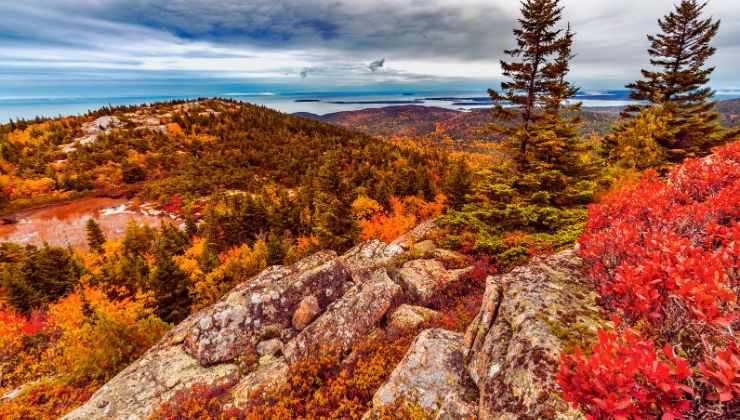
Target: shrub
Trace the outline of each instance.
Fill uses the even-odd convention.
[[[178,391],[172,399],[164,404],[150,416],[150,420],[180,420],[193,419],[211,420],[242,419],[245,417],[236,409],[223,409],[223,403],[228,391],[233,385],[232,383],[226,383],[211,386],[203,384],[195,384],[188,388]]]
[[[651,415],[662,412],[670,418],[689,408],[688,403],[665,406],[666,401],[678,401],[676,391],[689,392],[680,382],[692,375],[695,396],[692,415],[732,411],[740,394],[740,358],[738,354],[738,313],[737,299],[740,283],[740,141],[720,149],[713,155],[703,159],[692,159],[672,170],[664,182],[653,172],[646,173],[641,182],[610,194],[600,204],[591,206],[585,232],[579,240],[580,250],[603,305],[628,326],[639,329],[640,335],[629,330],[618,338],[612,333],[602,333],[589,358],[577,352],[575,356],[563,356],[559,378],[565,398],[598,418],[607,414],[621,417]],[[665,346],[664,357],[671,365],[651,373],[644,371],[666,364],[649,351],[653,341]],[[657,386],[660,392],[643,391],[637,397],[634,392]],[[675,348],[685,359],[673,358],[671,348]],[[661,410],[653,412],[644,411],[652,403]]]
[[[360,418],[370,407],[372,398],[375,392],[385,381],[393,369],[404,356],[413,339],[413,335],[406,335],[393,339],[371,334],[366,340],[354,346],[351,356],[344,362],[340,363],[331,351],[300,361],[292,366],[287,383],[278,389],[269,391],[265,395],[255,398],[245,413],[249,419],[320,418]]]
[[[401,199],[394,197],[390,198],[391,213],[383,212],[378,205],[366,199],[358,198],[353,204],[353,214],[358,218],[361,229],[361,237],[366,240],[377,239],[390,242],[410,230],[420,221],[430,218],[439,216],[445,208],[446,197],[440,194],[435,197],[435,201],[429,202],[414,196],[408,196]]]
[[[670,419],[679,416],[689,408],[689,401],[683,398],[692,391],[683,382],[692,374],[687,361],[674,355],[672,348],[668,344],[664,347],[662,357],[658,355],[652,342],[641,337],[638,333],[628,329],[618,336],[615,332],[601,330],[598,334],[598,343],[593,347],[591,356],[584,356],[580,349],[576,349],[575,355],[562,355],[560,369],[557,376],[565,400],[577,404],[588,417],[593,419],[612,418],[655,418],[661,415],[663,419]]]
[[[740,397],[740,352],[736,344],[732,343],[728,348],[717,352],[712,357],[706,357],[705,361],[699,364],[699,368],[702,374],[702,380],[713,392],[706,398],[724,403]]]
[[[735,305],[738,274],[740,227],[740,142],[721,149],[715,156],[701,160],[690,160],[669,174],[667,182],[661,182],[654,173],[648,173],[639,185],[610,194],[601,204],[590,207],[586,233],[580,238],[581,252],[606,306],[620,311],[631,321],[646,319],[655,324],[682,322],[678,319],[665,319],[673,314],[708,322],[726,322]]]
[[[139,357],[145,351],[159,340],[169,327],[153,315],[151,309],[146,308],[144,298],[136,301],[125,299],[111,302],[103,292],[96,289],[86,288],[71,294],[49,308],[50,325],[59,331],[60,335],[48,362],[61,368],[67,381],[77,383],[86,383],[96,381],[104,383]]]

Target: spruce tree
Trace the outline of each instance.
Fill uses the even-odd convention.
[[[501,83],[501,93],[489,89],[490,95],[496,105],[494,115],[501,122],[493,125],[493,129],[506,137],[506,145],[518,164],[516,188],[521,192],[527,194],[539,193],[546,196],[544,201],[565,205],[573,194],[569,187],[592,174],[581,163],[581,156],[586,148],[577,133],[580,122],[580,103],[567,103],[578,93],[578,89],[566,80],[571,64],[574,35],[569,25],[565,28],[557,27],[563,15],[558,0],[523,0],[521,10],[522,16],[519,20],[519,27],[513,30],[517,47],[504,52],[514,61],[501,61],[502,72],[509,80]]]
[[[467,201],[467,197],[472,191],[472,175],[466,163],[461,159],[455,163],[451,171],[447,185],[448,202],[450,207],[457,210],[461,209]]]
[[[87,241],[89,248],[99,253],[103,253],[103,247],[106,241],[106,239],[99,225],[95,221],[95,220],[91,218],[87,220],[86,229]]]
[[[631,90],[630,98],[648,102],[649,106],[662,105],[670,116],[667,133],[656,140],[664,148],[669,162],[676,163],[687,157],[706,155],[715,146],[738,134],[738,131],[726,130],[719,125],[719,113],[715,112],[714,92],[707,85],[715,68],[706,66],[706,61],[717,51],[710,43],[719,31],[720,21],[701,17],[707,3],[694,0],[683,0],[669,14],[658,20],[661,31],[658,35],[648,35],[651,70],[642,69],[643,79],[625,86]],[[625,108],[625,117],[632,118],[646,105],[633,105]]]

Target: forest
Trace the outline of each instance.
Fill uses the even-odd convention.
[[[585,262],[609,328],[563,352],[557,378],[564,399],[592,419],[733,417],[740,411],[740,348],[737,341],[740,249],[740,130],[736,128],[734,103],[723,103],[721,115],[708,85],[713,69],[707,65],[720,22],[704,15],[704,2],[684,0],[659,21],[661,31],[648,37],[650,66],[628,88],[637,102],[606,122],[585,116],[575,98],[579,89],[568,81],[576,34],[563,21],[559,0],[524,0],[512,50],[501,64],[505,82],[489,92],[495,108],[464,118],[440,111],[415,121],[401,110],[343,116],[338,126],[223,98],[104,108],[78,117],[13,121],[0,127],[0,214],[10,216],[17,211],[88,196],[115,194],[151,201],[180,219],[155,227],[131,223],[120,238],[108,238],[92,218],[87,224],[88,249],[0,243],[0,395],[27,384],[19,396],[0,402],[1,419],[53,418],[71,411],[158,341],[174,325],[216,301],[269,266],[292,263],[321,250],[345,251],[362,240],[377,239],[389,242],[425,220],[436,219],[444,234],[440,242],[474,261],[475,270],[434,303],[445,316],[439,323],[452,330],[463,330],[478,309],[486,275],[508,271],[533,257],[576,246]],[[162,407],[153,418],[347,418],[366,409],[372,394],[409,347],[412,336],[369,338],[356,349],[358,361],[350,373],[333,359],[304,360],[292,369],[290,384],[244,412],[223,407],[219,399],[225,390],[198,386]],[[432,418],[410,406],[396,412],[396,418]],[[90,124],[112,117],[89,141]],[[443,141],[428,141],[427,132],[442,131]],[[440,129],[441,118],[452,126]]]

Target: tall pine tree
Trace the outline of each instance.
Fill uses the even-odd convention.
[[[687,157],[706,155],[715,146],[738,134],[738,131],[722,129],[719,122],[719,114],[714,110],[715,104],[712,100],[714,93],[707,85],[715,67],[706,67],[706,61],[717,51],[710,43],[719,31],[720,21],[701,17],[707,3],[694,0],[683,0],[670,13],[658,21],[662,33],[655,35],[648,35],[651,70],[642,69],[643,79],[627,85],[632,99],[649,102],[648,106],[661,105],[669,115],[668,130],[656,139],[659,145],[664,148],[669,162],[676,163]],[[625,108],[625,117],[632,118],[646,105],[635,105]]]
[[[568,205],[568,197],[573,196],[573,191],[567,191],[582,178],[588,177],[589,173],[580,161],[585,148],[577,132],[580,121],[580,103],[568,103],[579,91],[565,78],[569,72],[574,36],[569,25],[565,28],[557,27],[563,15],[558,0],[525,0],[520,3],[522,16],[519,20],[519,27],[513,30],[517,47],[504,52],[512,58],[511,62],[501,61],[502,72],[509,80],[501,83],[501,92],[489,90],[490,95],[496,105],[494,113],[499,123],[493,125],[494,130],[504,135],[511,154],[517,160],[519,177],[517,189],[523,193],[551,192],[545,200],[557,204]]]

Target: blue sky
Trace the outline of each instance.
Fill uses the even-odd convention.
[[[341,88],[406,85],[475,87],[489,85],[499,77],[502,50],[512,46],[511,30],[518,15],[518,1],[507,0],[75,0],[24,0],[0,2],[0,85],[32,83],[54,83],[60,80],[216,78],[238,78],[259,84],[293,86],[300,89]],[[639,69],[647,65],[645,34],[657,31],[656,19],[672,8],[673,0],[564,0],[565,16],[577,33],[572,78],[581,85],[593,88],[616,88],[639,76]],[[706,12],[723,20],[713,64],[719,67],[713,78],[713,87],[720,89],[740,88],[737,65],[740,61],[740,8],[735,0],[711,0]]]

